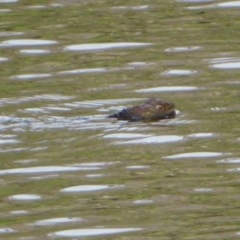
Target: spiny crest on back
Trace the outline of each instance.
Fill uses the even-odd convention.
[[[125,108],[119,112],[109,116],[111,118],[117,118],[118,120],[139,121],[156,121],[162,119],[170,118],[174,118],[176,114],[175,109],[175,104],[173,103],[154,98],[149,98],[151,99],[147,99],[144,103],[140,105],[136,105],[131,107]]]

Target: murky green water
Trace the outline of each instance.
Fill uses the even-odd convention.
[[[0,231],[1,239],[35,240],[46,239],[185,239],[238,239],[240,235],[239,220],[239,173],[240,169],[239,146],[240,142],[239,131],[239,71],[240,67],[239,46],[239,1],[230,2],[218,1],[132,1],[128,4],[124,1],[31,1],[0,1],[0,66],[1,72],[0,83],[0,170],[1,212]],[[152,96],[174,102],[179,110],[176,119],[150,123],[131,123],[109,119],[107,115]]]

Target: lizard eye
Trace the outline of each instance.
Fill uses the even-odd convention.
[[[163,109],[165,108],[161,105],[156,105],[155,109],[158,110]]]

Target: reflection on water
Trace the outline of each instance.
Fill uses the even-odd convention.
[[[207,158],[218,157],[229,155],[229,153],[215,152],[195,152],[191,153],[185,153],[173,155],[163,157],[166,159],[176,159],[193,158],[205,158],[203,159]]]
[[[0,62],[5,62],[9,60],[9,59],[4,57],[0,57]]]
[[[76,238],[83,237],[98,236],[124,233],[140,231],[143,229],[139,228],[111,228],[113,229],[107,228],[94,228],[90,229],[76,229],[61,231],[49,234],[49,236],[56,237],[68,237],[66,238],[73,237],[78,237]]]
[[[175,53],[188,52],[199,50],[203,47],[200,46],[184,46],[180,47],[173,47],[167,48],[166,47],[165,52]]]
[[[53,218],[41,220],[35,222],[31,225],[38,226],[50,226],[66,224],[73,223],[77,223],[85,221],[81,218],[77,218],[71,217],[73,218],[67,217],[62,217],[60,218]]]
[[[188,91],[192,91],[199,90],[199,88],[192,86],[169,86],[165,87],[165,86],[163,87],[158,87],[142,89],[135,90],[135,92],[140,93],[162,92],[164,93],[167,92],[175,92]]]
[[[12,175],[21,174],[37,174],[54,173],[66,172],[79,171],[85,171],[94,170],[98,170],[101,168],[97,167],[87,167],[61,166],[38,166],[34,167],[18,168],[11,169],[1,170],[0,171],[0,175],[5,175],[14,174]]]
[[[218,59],[214,59],[211,61],[213,64],[209,66],[216,69],[239,69],[240,67],[240,63],[239,58],[222,58]]]
[[[149,46],[153,44],[149,43],[146,43],[130,42],[121,42],[117,43],[94,43],[88,44],[70,45],[65,47],[65,50],[70,51],[80,51],[84,52],[95,51],[109,50],[113,49],[132,48]]]
[[[50,52],[50,50],[44,49],[23,49],[19,51],[20,53],[28,55],[36,55],[49,54]]]
[[[197,71],[184,69],[171,69],[173,70],[168,70],[161,73],[164,76],[170,76],[168,77],[175,76],[188,76],[193,75],[197,73]]]
[[[33,46],[37,46],[50,45],[57,44],[57,41],[51,40],[47,40],[29,39],[10,39],[12,40],[7,40],[0,42],[0,48],[3,47],[12,47]]]
[[[42,197],[36,194],[19,194],[17,195],[13,195],[8,197],[9,200],[16,201],[25,201],[23,202],[27,201],[28,202],[41,200],[42,198]]]
[[[97,191],[106,190],[120,189],[124,188],[124,185],[81,185],[79,186],[74,186],[65,188],[60,190],[60,192],[65,193],[78,193],[93,192]]]
[[[212,9],[216,8],[225,9],[232,8],[236,8],[240,7],[240,1],[229,1],[227,2],[217,3],[205,5],[199,6],[190,6],[186,8],[192,10],[203,9]]]
[[[0,234],[5,239],[78,239],[96,237],[120,239],[232,239],[239,236],[238,202],[239,162],[239,79],[237,71],[240,67],[238,53],[238,33],[239,1],[189,0],[162,1],[161,4],[151,1],[144,5],[139,0],[134,3],[119,2],[60,0],[50,3],[44,0],[40,3],[14,0],[0,0],[1,7],[0,58],[1,67],[0,126],[1,225]],[[128,122],[107,118],[111,114],[150,98],[154,97],[173,102],[178,107],[176,118],[153,122]]]
[[[0,0],[0,3],[13,3],[19,1],[17,0]]]
[[[0,228],[0,235],[3,234],[9,233],[13,233],[17,231],[11,228]]]
[[[44,74],[41,73],[37,74],[25,74],[13,76],[12,75],[11,79],[22,80],[30,80],[37,79],[46,78],[51,76],[51,74]]]

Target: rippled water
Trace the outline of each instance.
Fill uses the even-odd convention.
[[[239,31],[239,1],[196,0],[154,1],[143,2],[73,1],[60,0],[55,2],[43,1],[34,3],[18,0],[0,0],[1,29],[0,40],[1,91],[0,98],[0,154],[1,214],[0,239],[34,240],[41,239],[226,239],[238,239],[240,234],[238,209],[240,160],[239,155],[239,79],[240,59],[238,51]],[[152,96],[176,103],[176,119],[168,119],[150,123],[118,121],[107,117],[127,106],[140,103]]]

